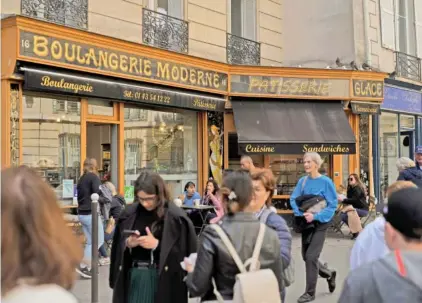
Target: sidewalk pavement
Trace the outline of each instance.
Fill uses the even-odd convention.
[[[342,288],[344,280],[348,273],[349,269],[349,253],[354,241],[344,238],[340,238],[334,235],[330,235],[327,239],[321,257],[321,261],[328,262],[329,266],[337,271],[337,290],[332,295],[328,291],[328,287],[326,281],[320,278],[318,281],[317,291],[315,303],[332,303],[337,302],[339,296]],[[298,297],[304,292],[305,284],[305,268],[304,263],[301,258],[300,247],[300,237],[294,237],[293,246],[293,254],[295,262],[295,283],[288,288],[287,293],[287,303],[292,303],[296,302]],[[109,266],[100,267],[99,292],[99,303],[111,303],[112,299],[112,292],[108,285],[108,276]],[[91,303],[91,280],[87,280],[79,279],[72,292],[76,295],[80,303]],[[195,303],[198,301],[193,299],[188,303]]]

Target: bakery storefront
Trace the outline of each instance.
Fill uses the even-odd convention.
[[[76,183],[81,173],[81,164],[87,156],[97,160],[101,178],[111,180],[130,202],[133,198],[133,184],[142,169],[157,171],[164,178],[173,196],[180,195],[186,182],[193,181],[201,191],[209,172],[208,117],[223,116],[228,76],[222,64],[160,50],[22,17],[14,17],[2,20],[3,55],[2,60],[2,167],[14,165],[27,165],[36,169],[55,189],[58,197],[65,204],[71,204],[74,200]],[[214,133],[218,133],[219,126],[212,127]],[[221,166],[214,173],[221,174]]]
[[[273,68],[249,68],[249,74],[230,74],[230,109],[226,111],[224,132],[227,153],[225,153],[225,166],[231,168],[239,168],[241,155],[249,155],[257,167],[266,167],[272,170],[277,179],[277,187],[274,197],[276,206],[289,212],[289,198],[299,178],[305,174],[301,158],[305,152],[318,152],[323,156],[324,162],[321,172],[331,177],[338,188],[342,185],[346,186],[348,175],[353,172],[367,178],[369,186],[371,182],[371,143],[371,116],[379,114],[383,96],[383,81],[385,74],[357,71],[297,69],[286,68],[278,72]]]

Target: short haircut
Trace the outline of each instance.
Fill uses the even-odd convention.
[[[253,164],[253,161],[251,157],[246,155],[242,155],[241,157],[241,161],[244,160],[245,160]]]
[[[266,202],[267,207],[271,206],[272,200],[273,191],[274,191],[276,184],[275,178],[272,171],[269,169],[256,169],[251,173],[251,177],[252,181],[261,181],[264,187],[267,192],[271,192]]]
[[[400,157],[396,162],[396,166],[399,171],[402,170],[409,168],[414,167],[416,166],[415,162],[409,158],[405,157]]]
[[[308,157],[317,165],[318,169],[322,167],[323,161],[320,155],[321,154],[319,154],[315,152],[308,152],[304,154],[304,159]]]
[[[73,287],[75,279],[75,268],[79,265],[83,255],[81,243],[66,225],[63,212],[59,205],[55,192],[35,171],[25,166],[21,166],[7,169],[1,172],[1,198],[2,206],[1,219],[2,235],[1,239],[2,251],[2,269],[1,273],[2,289],[2,296],[18,285],[20,279],[27,279],[35,285],[54,284],[69,290]]]

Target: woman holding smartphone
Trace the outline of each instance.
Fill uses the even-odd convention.
[[[135,183],[134,195],[138,203],[134,203],[126,208],[121,215],[117,223],[113,240],[109,281],[110,287],[114,289],[113,296],[113,303],[162,303],[179,302],[184,303],[188,302],[186,285],[183,281],[185,274],[179,262],[197,250],[197,240],[194,228],[184,211],[169,201],[169,196],[163,180],[158,174],[144,171],[138,178]]]

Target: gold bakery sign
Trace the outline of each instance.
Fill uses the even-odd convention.
[[[169,61],[117,51],[109,48],[102,48],[92,45],[44,35],[21,30],[20,35],[19,51],[20,59],[24,59],[28,58],[86,68],[98,71],[110,72],[125,75],[140,77],[147,79],[158,80],[162,82],[182,84],[194,88],[204,88],[223,92],[227,91],[227,74],[215,71],[176,63]]]

